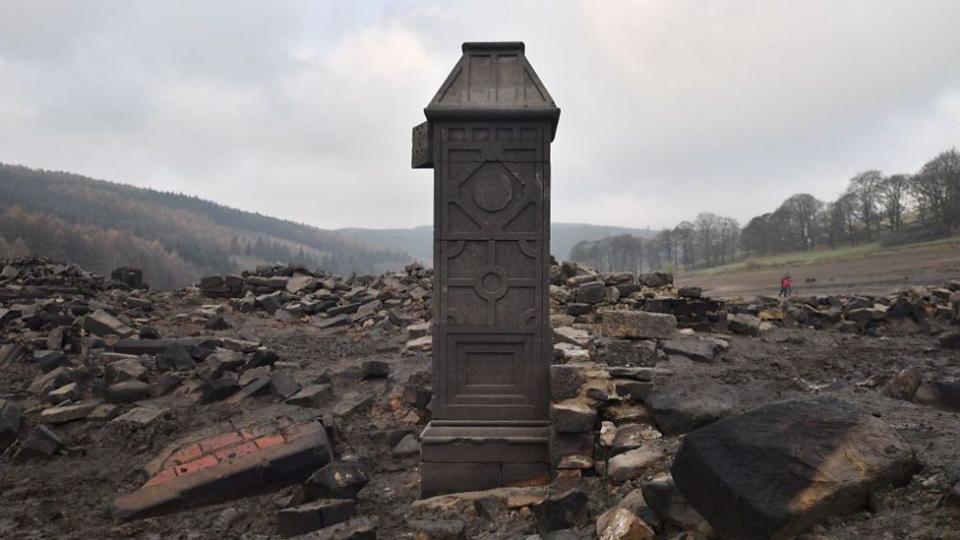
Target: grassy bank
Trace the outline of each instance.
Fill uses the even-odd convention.
[[[841,247],[835,249],[821,248],[809,251],[799,251],[767,256],[751,257],[725,265],[687,273],[687,276],[700,276],[774,269],[782,267],[784,268],[828,262],[859,259],[877,256],[891,255],[920,250],[960,249],[960,235],[927,242],[906,245],[885,247],[878,243],[872,243]]]

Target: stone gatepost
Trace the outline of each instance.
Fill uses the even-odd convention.
[[[413,168],[434,168],[433,406],[432,420],[421,436],[421,496],[549,481],[548,420],[549,367],[553,358],[549,317],[549,231],[550,149],[560,112],[524,55],[524,44],[519,42],[463,43],[463,55],[424,112],[428,121],[413,129]]]

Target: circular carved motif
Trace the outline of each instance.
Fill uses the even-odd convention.
[[[476,275],[475,289],[480,296],[487,299],[498,299],[505,294],[508,288],[508,284],[506,272],[502,267],[495,265],[489,265],[480,268]]]
[[[472,196],[475,203],[478,207],[488,212],[497,212],[504,209],[510,202],[513,196],[513,190],[511,182],[507,172],[502,170],[497,171],[493,170],[488,170],[486,174],[482,174],[474,185]]]

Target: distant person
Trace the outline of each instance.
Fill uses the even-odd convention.
[[[782,277],[781,282],[781,287],[779,296],[783,298],[789,297],[791,295],[792,283],[792,277],[788,274]]]

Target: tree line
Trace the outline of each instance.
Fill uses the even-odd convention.
[[[685,221],[648,239],[625,235],[610,236],[596,241],[581,241],[571,249],[570,259],[588,264],[600,270],[642,272],[660,270],[678,271],[718,266],[746,257],[828,248],[880,241],[889,244],[903,243],[947,236],[960,229],[960,153],[955,148],[941,153],[926,163],[916,173],[885,175],[879,170],[864,171],[851,178],[845,191],[835,201],[825,202],[805,193],[791,195],[773,211],[753,217],[742,229],[736,219],[701,212],[693,221]]]

